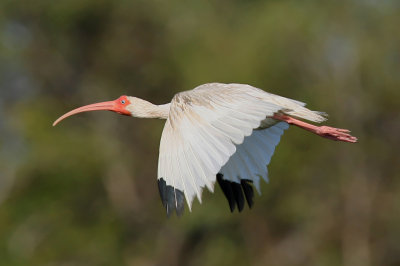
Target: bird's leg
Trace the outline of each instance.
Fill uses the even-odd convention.
[[[349,134],[350,132],[349,130],[345,129],[336,128],[327,126],[316,126],[296,119],[292,117],[281,114],[276,114],[271,118],[289,123],[289,124],[297,126],[318,135],[322,137],[337,141],[341,141],[354,143],[357,142],[357,138]]]

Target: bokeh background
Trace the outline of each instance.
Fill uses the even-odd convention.
[[[57,1],[1,0],[0,5],[0,265],[322,265],[400,265],[400,33],[400,2],[395,0],[301,1],[167,1],[85,0]],[[231,214],[220,188],[216,187],[214,195],[205,191],[202,205],[195,201],[192,213],[167,219],[159,198],[156,178],[158,150],[163,121],[134,119],[107,112],[86,113],[69,119],[54,128],[50,125],[59,115],[84,104],[114,99],[123,94],[140,97],[158,104],[169,102],[175,93],[208,82],[247,83],[274,93],[306,102],[311,109],[325,111],[330,115],[329,125],[350,129],[361,141],[356,145],[328,141],[294,127],[285,133],[269,166],[270,184],[262,183],[262,196],[256,196],[254,209]]]

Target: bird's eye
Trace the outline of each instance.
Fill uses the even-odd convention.
[[[121,104],[125,104],[125,100],[121,100]]]

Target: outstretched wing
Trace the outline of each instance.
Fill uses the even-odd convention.
[[[239,212],[244,208],[245,198],[250,208],[253,203],[253,189],[250,183],[254,184],[259,194],[261,193],[260,188],[260,177],[268,183],[268,171],[267,167],[271,159],[283,133],[290,126],[285,122],[280,122],[268,128],[259,130],[254,130],[250,136],[245,137],[243,142],[236,146],[236,152],[231,156],[226,164],[221,168],[217,177],[218,182],[228,201],[231,210],[232,212],[237,204]]]
[[[201,203],[202,190],[206,185],[211,192],[216,179],[216,175],[236,151],[236,145],[241,144],[246,136],[252,135],[253,129],[260,127],[261,121],[284,108],[277,104],[265,100],[264,92],[249,86],[244,87],[232,85],[216,84],[206,88],[202,87],[189,91],[177,94],[171,102],[170,113],[165,125],[161,138],[158,171],[158,180],[161,198],[169,215],[175,208],[178,215],[182,214],[184,208],[183,197],[185,197],[190,210],[195,195]]]

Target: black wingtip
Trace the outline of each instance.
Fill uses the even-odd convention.
[[[161,179],[158,179],[158,185],[160,197],[163,205],[166,209],[167,206],[166,183],[164,179],[163,178],[159,178]]]
[[[245,195],[246,200],[248,204],[249,208],[253,208],[252,207],[254,203],[253,201],[254,195],[254,191],[252,185],[251,186],[252,181],[250,180],[242,179],[241,181],[241,185],[243,189],[243,191]]]
[[[224,194],[228,201],[231,212],[233,212],[235,208],[235,200],[232,188],[229,181],[222,179],[223,175],[219,173],[217,175],[217,180]]]
[[[184,211],[184,194],[182,191],[171,186],[166,184],[166,182],[163,178],[159,178],[161,179],[158,179],[158,186],[161,199],[163,205],[166,210],[167,216],[168,218],[175,210],[178,216],[182,216],[182,215]]]
[[[235,182],[233,182],[223,179],[223,175],[219,172],[217,175],[217,180],[224,194],[228,201],[231,212],[235,211],[234,210],[237,204],[239,212],[243,211],[245,200],[245,198],[250,209],[253,205],[254,193],[253,188],[251,184],[253,182],[250,180],[242,179],[240,184]]]
[[[235,182],[231,182],[231,186],[233,191],[234,197],[238,207],[239,212],[241,212],[243,210],[244,204],[244,198],[241,185],[240,184]]]
[[[181,190],[175,189],[174,190],[176,200],[176,204],[175,209],[176,207],[176,212],[179,217],[183,215],[184,211],[184,194]]]

